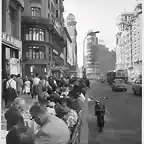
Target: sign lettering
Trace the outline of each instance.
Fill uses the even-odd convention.
[[[60,29],[61,27],[59,23],[55,20],[54,26],[58,33],[61,35]]]
[[[22,47],[22,42],[7,34],[3,32],[2,33],[1,38],[2,36],[2,41],[3,41],[16,47],[21,49]]]

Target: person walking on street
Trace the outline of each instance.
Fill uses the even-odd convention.
[[[30,95],[30,88],[31,84],[29,79],[30,78],[26,77],[26,80],[24,84],[24,93]]]
[[[4,102],[2,106],[7,107],[7,100],[8,102],[7,97],[7,88],[6,87],[7,81],[11,78],[7,77],[3,79],[2,82],[2,100],[4,100]]]
[[[23,81],[20,76],[20,74],[18,74],[16,80],[17,92],[18,96],[21,96],[22,94],[23,85]]]
[[[40,78],[39,80],[39,75],[40,74],[36,73],[36,76],[33,80],[33,86],[32,87],[33,91],[32,98],[38,99],[37,98],[38,92],[39,90],[38,85],[39,87]]]
[[[7,103],[8,107],[10,107],[16,97],[17,97],[16,84],[15,77],[16,79],[15,75],[12,74],[10,77],[11,78],[7,81],[6,86],[7,91],[6,89],[7,93],[6,91]]]

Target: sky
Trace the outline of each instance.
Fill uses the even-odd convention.
[[[136,0],[64,0],[64,10],[65,8],[64,16],[66,19],[66,16],[70,13],[74,14],[76,18],[77,24],[77,29],[78,37],[77,35],[78,55],[78,65],[81,66],[82,66],[83,62],[83,52],[82,54],[83,46],[83,42],[84,38],[89,30],[98,31],[96,30],[100,31],[100,34],[97,34],[98,38],[104,41],[104,43],[108,48],[112,49],[116,47],[115,37],[118,31],[118,29],[116,25],[117,19],[120,14],[124,12],[132,12],[137,2]]]

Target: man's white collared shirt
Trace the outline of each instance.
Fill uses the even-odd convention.
[[[10,87],[16,90],[16,81],[12,79],[11,79],[9,80],[8,80],[6,84],[6,88],[9,88]]]

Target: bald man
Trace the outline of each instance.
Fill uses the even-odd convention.
[[[24,99],[20,97],[19,97],[15,99],[13,103],[11,108],[5,113],[5,118],[7,122],[7,130],[9,131],[14,125],[19,124],[23,124],[24,126],[24,120],[22,115],[24,112],[26,107],[26,103]]]
[[[39,104],[41,103],[36,103],[31,107],[30,112],[30,113],[32,117],[39,126],[40,124],[40,128],[39,130],[36,134],[36,142],[39,144],[68,144],[70,137],[70,133],[68,127],[65,123],[64,121],[53,115],[49,114],[48,114],[46,106]]]

